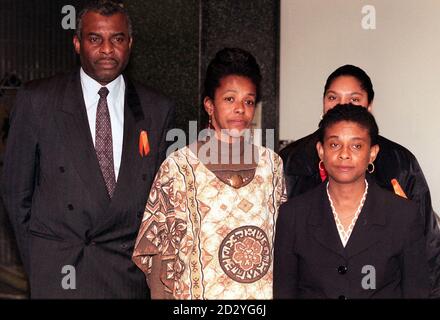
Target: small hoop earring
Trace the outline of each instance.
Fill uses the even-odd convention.
[[[372,174],[374,172],[375,168],[375,167],[374,163],[369,163],[367,167],[367,169],[368,173]],[[372,166],[371,170],[370,167],[370,166]]]
[[[320,160],[318,165],[319,169],[319,170],[324,171],[325,169],[324,165],[322,160]]]

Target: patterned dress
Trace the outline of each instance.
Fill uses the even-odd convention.
[[[223,182],[201,162],[189,148],[186,147],[171,154],[160,167],[152,187],[133,254],[133,261],[148,276],[151,272],[152,256],[160,253],[161,259],[160,278],[167,292],[177,299],[272,299],[273,251],[275,224],[280,204],[286,200],[286,195],[281,158],[271,150],[263,147],[258,147],[259,158],[254,177],[250,183],[238,189]]]

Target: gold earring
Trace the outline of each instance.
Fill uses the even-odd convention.
[[[326,170],[325,169],[324,165],[322,160],[321,159],[318,165],[319,169],[322,171]]]
[[[374,162],[373,164],[372,162],[368,164],[367,169],[367,170],[370,174],[374,172],[375,168]],[[370,166],[372,166],[372,169],[370,169]]]

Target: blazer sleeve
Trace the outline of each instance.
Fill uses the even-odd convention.
[[[32,200],[36,181],[38,166],[38,147],[37,138],[36,119],[33,113],[32,101],[30,91],[26,89],[21,89],[18,93],[16,103],[11,113],[10,122],[10,127],[5,155],[1,186],[2,197],[12,225],[14,229],[15,235],[22,261],[26,270],[29,274],[30,265],[28,259],[28,231],[31,214]]]
[[[402,231],[405,237],[403,255],[403,266],[402,285],[404,298],[428,298],[430,289],[429,280],[428,263],[426,253],[426,240],[424,234],[424,227],[421,218],[416,209],[408,215],[412,217],[407,224],[407,229]]]
[[[274,247],[274,286],[273,291],[274,299],[292,299],[297,298],[297,268],[297,258],[294,252],[295,238],[294,214],[286,203],[280,207],[278,219],[276,223],[276,231]]]

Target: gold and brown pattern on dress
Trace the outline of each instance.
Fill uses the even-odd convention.
[[[253,207],[253,203],[245,199],[242,199],[238,205],[238,208],[245,212],[247,212]]]
[[[215,174],[202,164],[189,148],[185,147],[170,155],[161,166],[153,184],[136,245],[133,260],[148,276],[153,256],[160,253],[162,261],[160,271],[161,280],[176,299],[272,299],[272,259],[274,226],[279,204],[285,196],[285,188],[282,179],[282,165],[277,155],[272,151],[259,146],[259,159],[254,178],[249,184],[238,189],[232,187],[218,179]],[[222,244],[223,250],[219,251]]]
[[[261,229],[255,226],[243,226],[233,230],[225,237],[220,246],[219,251],[219,262],[224,272],[233,280],[242,283],[251,283],[260,279],[268,272],[271,262],[271,247],[266,233]]]
[[[194,166],[191,166],[185,155],[177,154],[176,161],[185,177],[185,181],[187,185],[186,189],[187,189],[186,193],[188,205],[189,216],[193,233],[193,244],[190,257],[191,299],[204,299],[204,288],[201,256],[200,235],[201,212],[197,204],[196,193],[196,180],[194,171]],[[207,208],[205,207],[206,212],[208,212]]]
[[[280,181],[276,182],[281,185],[276,189],[277,208],[282,204],[287,201],[287,197],[286,184],[283,171],[282,170],[283,166],[281,157],[275,157],[274,160],[274,164],[273,173],[274,177],[279,177]]]
[[[186,233],[186,222],[175,217],[175,209],[186,210],[185,196],[184,192],[178,192],[176,197],[169,195],[173,193],[173,185],[174,179],[167,179],[168,166],[166,163],[158,173],[150,191],[150,195],[146,205],[144,216],[136,243],[133,255],[133,261],[147,274],[151,274],[151,254],[160,254],[162,260],[161,265],[161,280],[165,286],[165,291],[174,294],[176,281],[178,281],[185,269],[185,265],[180,259],[176,259],[178,252],[182,246],[182,240]]]

